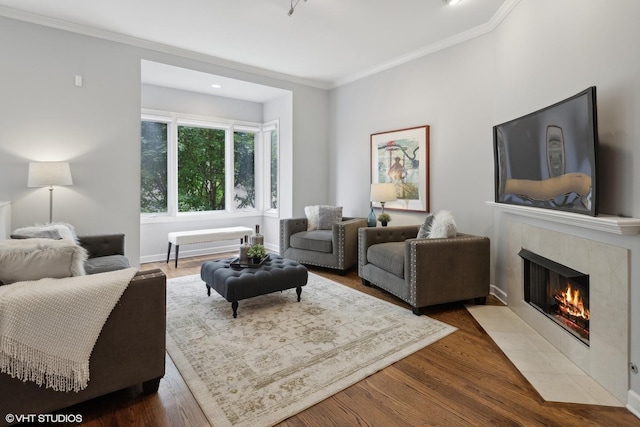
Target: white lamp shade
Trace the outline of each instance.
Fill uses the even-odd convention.
[[[370,201],[375,202],[387,202],[397,200],[395,185],[391,183],[376,183],[371,185]]]
[[[62,186],[73,185],[69,162],[29,162],[28,183],[28,187]]]

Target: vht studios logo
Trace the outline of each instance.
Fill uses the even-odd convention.
[[[81,414],[5,414],[5,421],[10,424],[15,423],[82,423],[83,419]]]

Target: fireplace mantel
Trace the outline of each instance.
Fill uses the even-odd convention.
[[[640,219],[610,215],[599,215],[595,217],[569,212],[507,204],[487,201],[486,204],[500,210],[513,214],[545,220],[561,224],[568,225],[620,235],[635,235],[640,233]]]

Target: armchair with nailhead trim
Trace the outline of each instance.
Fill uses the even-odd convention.
[[[353,218],[343,217],[341,221],[333,224],[331,229],[325,230],[314,230],[308,231],[308,221],[306,217],[284,219],[280,219],[280,255],[286,258],[294,260],[302,264],[319,266],[339,270],[340,274],[357,264],[357,244],[358,228],[367,226],[367,218]]]
[[[416,238],[421,225],[372,228],[360,228],[358,238],[358,273],[364,285],[374,285],[385,290],[409,304],[414,314],[421,315],[425,307],[440,304],[474,299],[475,303],[484,304],[490,289],[490,242],[488,237],[457,233],[456,237],[444,238]]]

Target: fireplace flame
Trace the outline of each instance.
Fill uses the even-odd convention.
[[[557,291],[553,297],[559,302],[559,308],[563,314],[581,318],[588,320],[590,319],[590,311],[584,307],[583,300],[579,290],[572,290],[571,286],[567,284],[567,288],[563,291]]]

